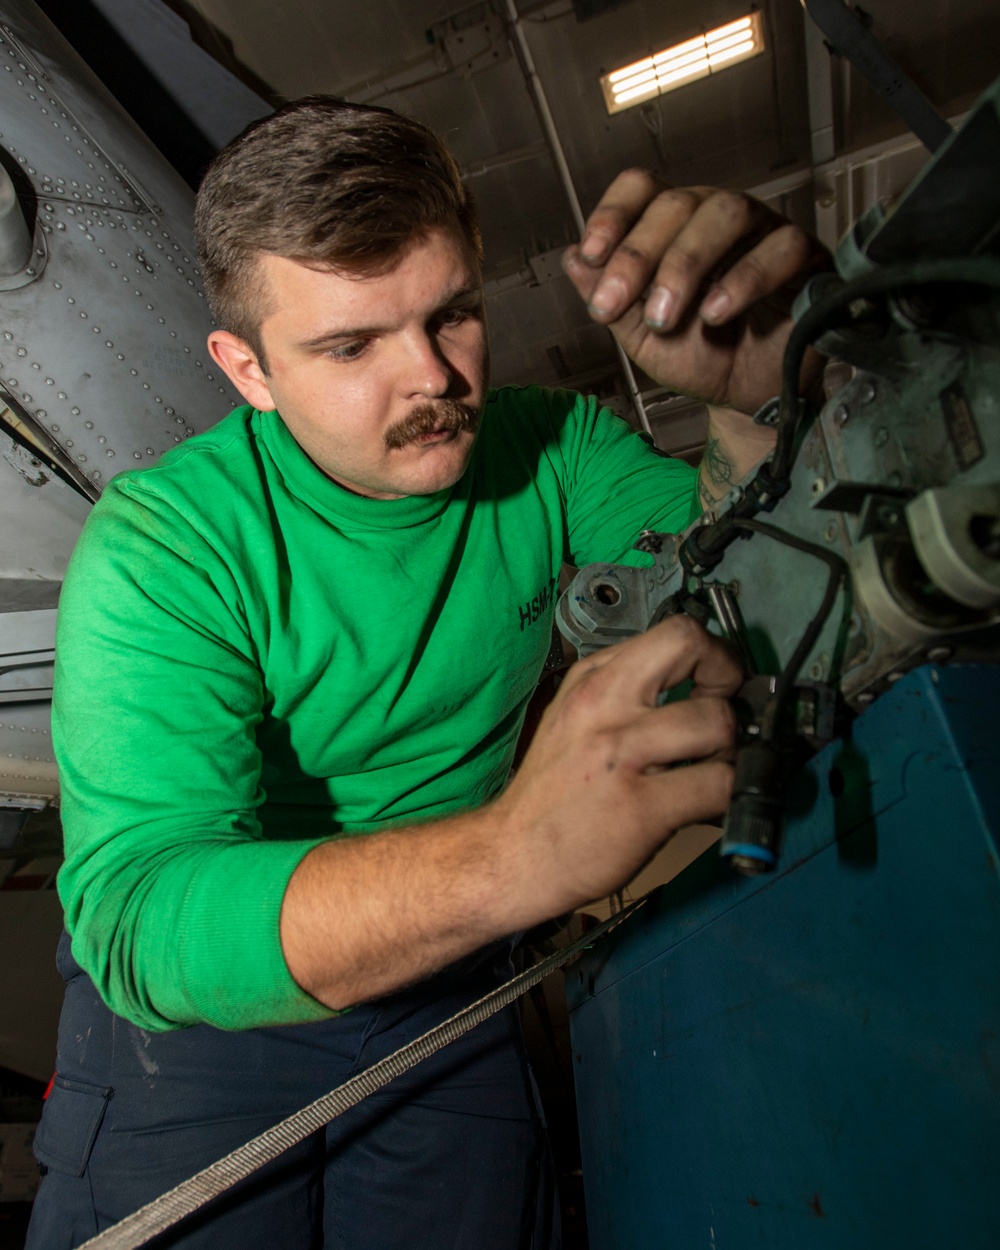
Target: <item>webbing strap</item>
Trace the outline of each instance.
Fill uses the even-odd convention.
[[[640,898],[567,947],[560,949],[354,1077],[81,1245],[78,1250],[134,1250],[174,1225],[358,1103],[514,1001],[519,996],[598,941],[646,901]]]

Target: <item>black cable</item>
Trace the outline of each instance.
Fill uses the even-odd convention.
[[[832,570],[819,608],[809,623],[793,653],[780,675],[763,717],[760,736],[761,740],[773,740],[780,711],[804,662],[815,643],[834,605],[840,587],[847,575],[847,565],[843,558],[831,551],[772,526],[755,520],[744,519],[735,522],[737,529],[764,534],[778,542],[822,560]]]

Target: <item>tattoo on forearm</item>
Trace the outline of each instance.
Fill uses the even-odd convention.
[[[715,503],[727,493],[732,484],[733,463],[722,447],[718,438],[708,437],[703,457],[699,482],[699,492],[703,505],[707,507]]]
[[[718,438],[709,437],[707,442],[703,460],[704,467],[709,478],[713,483],[732,485],[732,462],[723,449]]]

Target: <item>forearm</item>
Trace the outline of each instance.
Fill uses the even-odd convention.
[[[699,496],[704,509],[712,508],[752,469],[771,451],[775,444],[776,434],[772,428],[755,424],[749,416],[735,410],[709,406],[709,419],[705,450],[699,470]]]
[[[327,1006],[338,1010],[388,993],[419,980],[489,942],[539,922],[550,914],[540,900],[540,892],[518,888],[525,874],[516,844],[504,834],[499,807],[495,806],[419,826],[327,842],[308,853],[292,875],[282,905],[280,928],[282,947],[288,967],[297,984]]]

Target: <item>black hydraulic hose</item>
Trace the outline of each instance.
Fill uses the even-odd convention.
[[[831,612],[847,573],[847,565],[841,557],[813,543],[761,522],[743,519],[734,522],[738,530],[762,534],[785,545],[820,559],[830,568],[830,575],[821,603],[780,675],[762,717],[759,736],[738,751],[732,799],[725,820],[719,855],[744,876],[774,871],[782,844],[785,805],[786,759],[776,739],[781,710],[788,700],[797,676]]]
[[[735,523],[738,529],[763,534],[776,541],[819,559],[828,565],[830,573],[823,597],[815,615],[810,621],[792,655],[780,674],[762,719],[760,738],[764,740],[774,740],[780,708],[787,700],[801,668],[819,636],[836,600],[837,595],[847,576],[847,564],[839,555],[820,546],[762,522],[751,520],[740,520]]]

